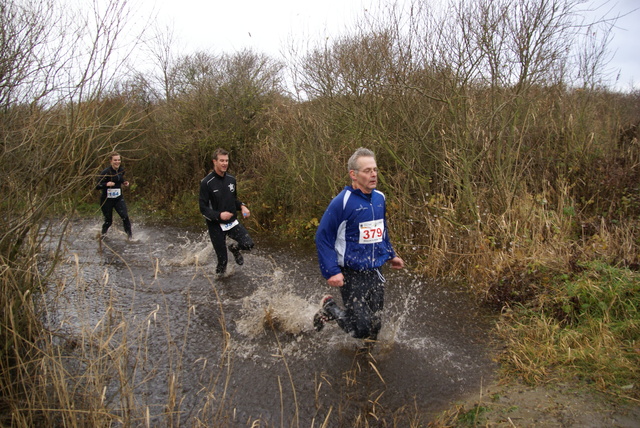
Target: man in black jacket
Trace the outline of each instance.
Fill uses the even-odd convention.
[[[246,229],[238,220],[236,215],[237,211],[241,211],[244,218],[249,218],[250,210],[237,197],[237,187],[235,178],[227,172],[229,164],[229,153],[225,150],[220,148],[215,150],[212,158],[214,170],[203,179],[200,184],[199,201],[200,211],[206,220],[211,241],[217,256],[216,274],[221,275],[225,273],[228,259],[227,254],[226,239],[227,235],[237,242],[228,247],[234,256],[236,263],[241,266],[244,262],[241,250],[250,251],[254,244]]]

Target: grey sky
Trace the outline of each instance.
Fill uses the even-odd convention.
[[[240,1],[204,0],[138,0],[143,6],[140,13],[147,14],[154,6],[158,14],[158,22],[165,25],[173,25],[176,36],[184,48],[184,52],[199,50],[230,52],[247,47],[276,57],[292,40],[296,43],[316,41],[323,35],[337,36],[342,31],[367,9],[372,11],[379,2],[375,0],[328,0],[318,1],[296,0],[244,0]],[[612,57],[608,67],[611,84],[621,90],[640,89],[640,56],[638,46],[640,38],[640,0],[589,0],[584,7],[590,8],[604,4],[593,12],[599,16],[606,13],[610,17],[625,15],[619,18],[610,46]]]

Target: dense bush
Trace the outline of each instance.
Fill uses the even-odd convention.
[[[112,48],[125,18],[123,2],[115,1],[96,22],[97,33],[83,20],[60,14],[53,2],[10,2],[0,8],[0,24],[6,37],[0,38],[0,165],[7,173],[1,182],[0,292],[0,379],[4,398],[25,395],[40,351],[35,342],[43,338],[32,296],[46,283],[47,272],[38,263],[40,244],[53,216],[72,216],[80,204],[95,201],[94,180],[110,150],[120,150],[132,186],[129,201],[148,212],[166,213],[179,221],[198,222],[197,185],[211,166],[210,154],[219,145],[231,151],[231,171],[238,179],[241,196],[252,207],[252,229],[310,243],[319,218],[330,199],[347,183],[346,160],[359,145],[375,150],[380,171],[380,188],[387,196],[391,229],[396,249],[418,273],[463,279],[478,296],[502,308],[515,302],[529,308],[551,289],[565,286],[548,280],[590,261],[634,269],[640,264],[640,197],[639,92],[619,93],[608,88],[602,78],[604,52],[598,42],[586,43],[575,21],[580,0],[521,1],[483,0],[454,2],[443,16],[420,1],[402,13],[391,10],[376,22],[361,21],[354,31],[290,57],[287,64],[250,51],[218,55],[201,52],[174,57],[160,55],[159,76],[141,73],[117,79],[109,74]],[[552,316],[563,315],[560,323],[582,325],[584,307],[601,308],[575,289],[566,289],[553,303]],[[42,409],[58,406],[44,388],[32,387],[43,394],[29,403],[29,408]],[[637,326],[623,320],[615,329],[637,339]],[[33,424],[36,416],[23,412],[24,422]],[[99,41],[87,47],[80,36]],[[0,403],[9,413],[13,402]]]

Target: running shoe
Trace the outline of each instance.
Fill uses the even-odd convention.
[[[336,306],[336,303],[331,295],[325,295],[321,301],[321,307],[318,311],[314,316],[313,323],[315,330],[319,332],[323,329],[325,324],[329,321],[336,319],[330,310],[332,306]]]

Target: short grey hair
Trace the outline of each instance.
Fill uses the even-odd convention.
[[[361,157],[371,157],[375,159],[374,152],[366,148],[360,147],[353,153],[349,160],[347,165],[348,167],[348,171],[357,170],[358,164],[358,159]]]

